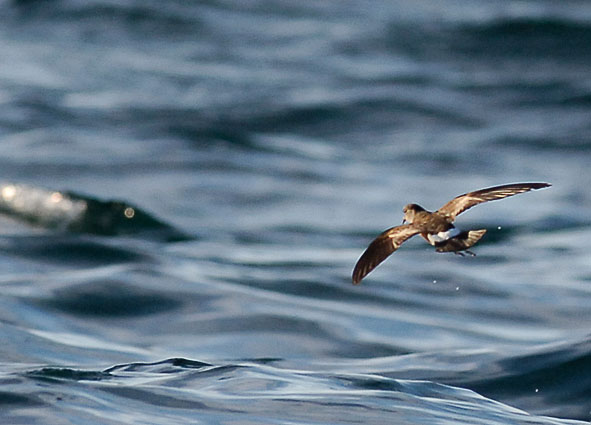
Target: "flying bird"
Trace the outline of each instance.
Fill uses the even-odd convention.
[[[480,203],[501,199],[518,194],[551,186],[549,183],[515,183],[482,189],[458,196],[445,204],[439,210],[431,212],[416,204],[408,204],[403,209],[404,215],[403,224],[386,230],[374,239],[356,263],[352,275],[353,284],[359,284],[363,278],[401,246],[403,242],[415,235],[419,234],[439,252],[452,252],[462,256],[466,253],[475,256],[469,249],[481,239],[486,232],[486,229],[461,231],[453,225],[457,215]]]

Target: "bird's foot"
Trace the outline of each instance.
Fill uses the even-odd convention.
[[[464,252],[460,251],[454,251],[454,254],[458,255],[462,257],[464,257],[466,253],[467,254],[473,257],[477,255],[474,252],[467,250],[462,251]]]

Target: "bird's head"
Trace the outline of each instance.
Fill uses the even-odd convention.
[[[425,211],[422,207],[416,204],[408,204],[403,208],[404,216],[402,223],[407,223],[412,224],[414,220],[416,212]]]

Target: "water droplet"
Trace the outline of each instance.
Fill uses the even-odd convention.
[[[7,185],[2,188],[2,196],[5,200],[9,201],[16,196],[16,187],[13,185]]]
[[[59,192],[53,192],[50,197],[50,202],[55,203],[57,203],[63,200],[63,195]]]
[[[500,226],[498,226],[497,229],[500,230],[503,228]]]
[[[459,286],[454,289],[457,291],[459,291],[460,287]]]
[[[433,283],[436,284],[437,282],[437,280],[433,280]]]
[[[537,389],[536,387],[535,392],[538,393],[539,391],[538,387]]]
[[[133,218],[135,214],[135,210],[131,207],[127,207],[124,211],[124,216],[129,219]]]

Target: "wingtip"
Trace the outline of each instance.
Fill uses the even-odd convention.
[[[550,187],[553,185],[551,183],[543,182],[538,182],[534,183],[530,183],[531,187],[534,189],[538,189]]]

